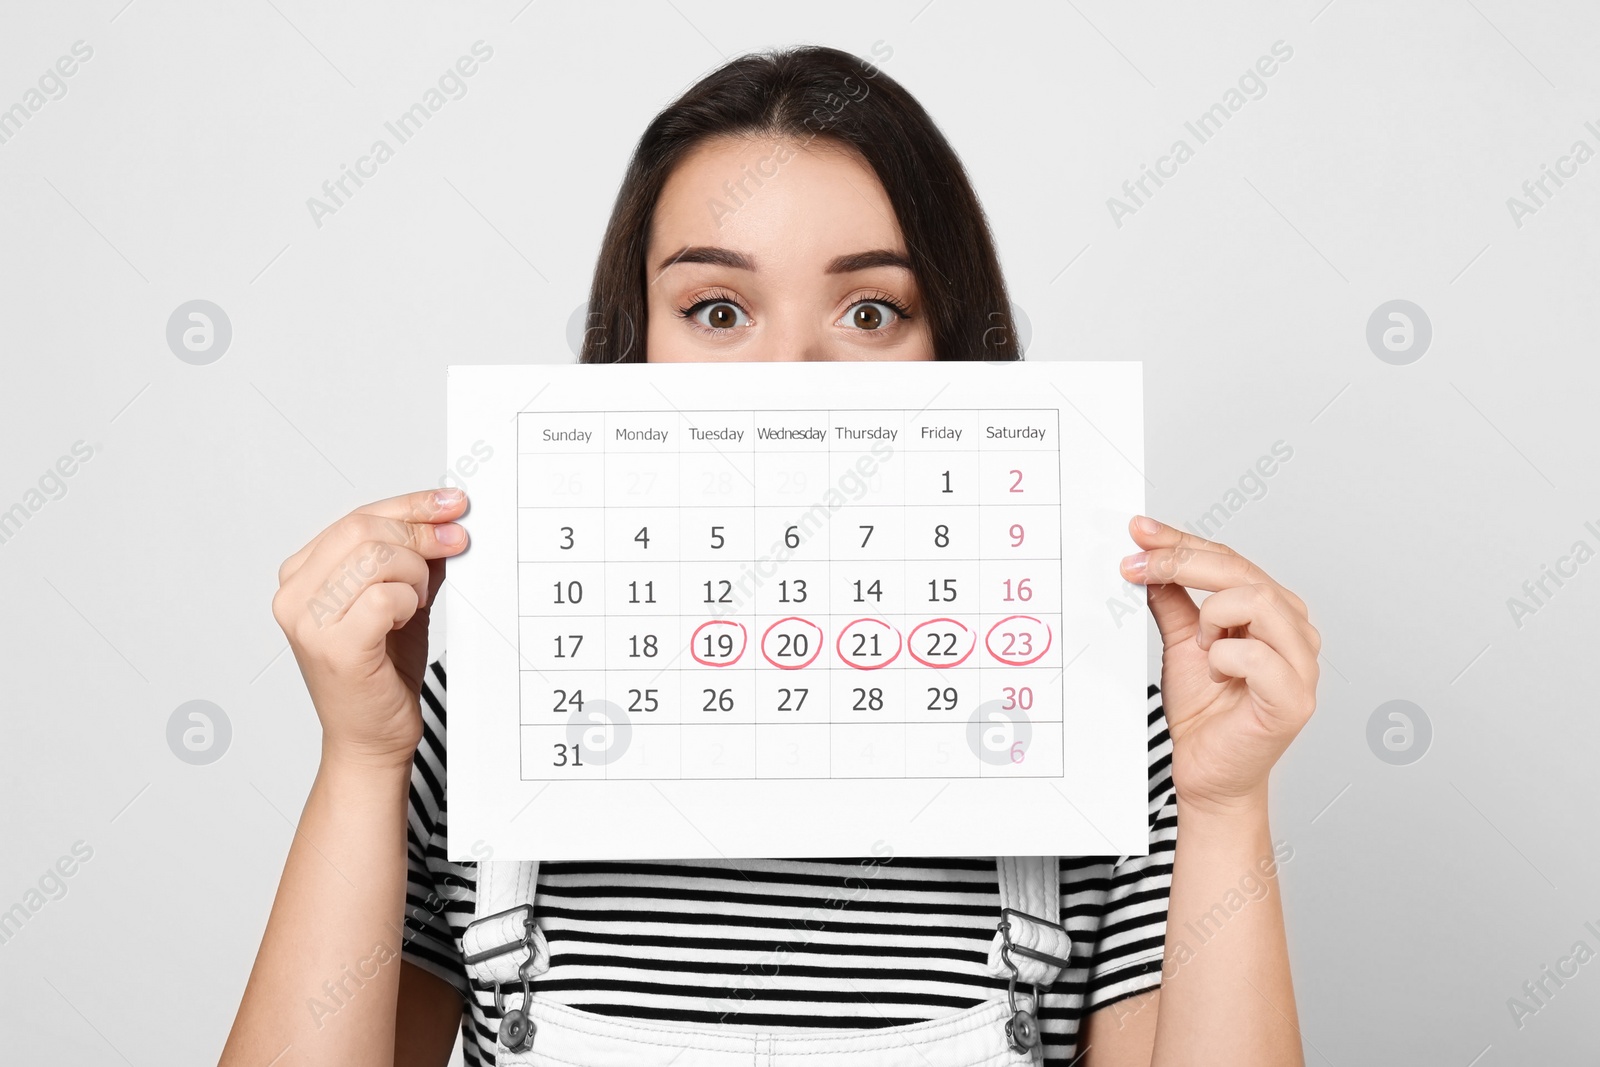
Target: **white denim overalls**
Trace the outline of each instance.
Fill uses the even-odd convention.
[[[992,974],[1009,979],[1007,995],[951,1015],[924,1022],[877,1029],[780,1029],[764,1032],[707,1029],[664,1022],[624,1020],[575,1009],[532,993],[530,980],[550,967],[549,947],[534,915],[538,862],[489,861],[479,864],[474,919],[463,934],[463,950],[469,976],[477,983],[494,986],[497,1009],[502,1013],[496,1062],[506,1067],[553,1064],[598,1067],[1030,1067],[1043,1057],[1037,1014],[1039,997],[1068,964],[1072,943],[1060,920],[1059,864],[1057,857],[998,857],[1001,912],[987,962]]]

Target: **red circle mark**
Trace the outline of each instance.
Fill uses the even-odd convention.
[[[824,646],[823,632],[821,627],[807,619],[797,616],[789,616],[774,622],[763,632],[759,648],[762,657],[775,667],[784,670],[801,670],[816,660]],[[802,663],[789,665],[778,662],[768,655],[765,648],[767,639],[774,629],[786,622],[799,621],[817,632],[816,649],[809,658]]]
[[[976,640],[970,629],[958,621],[950,618],[943,617],[924,621],[913,628],[907,639],[908,654],[919,663],[934,669],[945,669],[959,665],[969,657],[976,646]],[[959,659],[949,662],[936,663],[924,659],[916,653],[914,645],[915,634],[924,627],[938,623],[949,623],[960,628],[964,632],[973,636],[973,641]]]
[[[985,646],[990,655],[999,662],[1017,666],[1027,665],[1037,661],[1045,655],[1051,644],[1054,635],[1048,625],[1036,617],[1024,615],[1013,615],[1002,619],[991,626],[985,637]],[[1028,620],[1038,624],[1044,629],[1046,638],[1044,645],[1037,654],[1027,659],[1020,660],[1008,659],[996,652],[990,642],[996,630],[1007,623],[1015,620]]]
[[[706,622],[697,627],[691,636],[690,649],[691,656],[700,664],[711,667],[724,667],[732,665],[742,658],[747,642],[747,631],[743,624],[733,620],[718,620],[714,619]],[[695,650],[695,641],[706,628],[714,626],[731,626],[738,627],[741,637],[741,642],[738,652],[731,658],[720,662],[702,659]]]
[[[900,653],[903,643],[902,635],[893,626],[878,619],[870,617],[862,617],[854,620],[841,629],[836,640],[836,652],[841,660],[854,669],[866,671],[881,669],[894,661]],[[854,625],[865,622],[876,623],[894,633],[897,639],[897,646],[894,652],[881,663],[874,665],[865,665],[856,663],[843,653],[842,644],[844,637]]]

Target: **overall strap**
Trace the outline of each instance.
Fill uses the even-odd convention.
[[[462,949],[469,977],[480,983],[500,984],[522,982],[549,969],[550,963],[548,943],[535,922],[534,906],[539,863],[535,861],[491,861],[479,862],[474,917],[462,935]]]
[[[1068,965],[1073,942],[1060,920],[1059,857],[996,857],[1002,913],[996,935],[991,945],[988,964],[992,973],[1042,988],[1050,986]]]

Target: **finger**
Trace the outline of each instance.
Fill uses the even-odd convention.
[[[1124,575],[1148,585],[1172,583],[1211,592],[1257,583],[1274,584],[1271,578],[1247,559],[1233,552],[1176,547],[1151,549],[1129,557],[1124,562]]]
[[[370,586],[391,582],[411,586],[419,607],[428,602],[429,562],[413,550],[386,542],[368,541],[357,545],[320,587],[310,593],[308,602],[314,611],[316,625],[325,626],[337,622]]]
[[[455,522],[443,521],[438,523],[412,522],[377,516],[357,511],[345,516],[319,540],[302,567],[288,579],[288,586],[318,588],[337,577],[342,564],[362,544],[371,542],[403,547],[426,559],[441,558],[457,554],[465,548],[467,541],[466,529]]]
[[[1264,642],[1251,638],[1224,638],[1213,643],[1208,651],[1208,668],[1213,681],[1222,682],[1231,678],[1244,680],[1256,701],[1275,722],[1297,731],[1308,719],[1314,707],[1315,686],[1299,676],[1286,660]]]
[[[1180,638],[1198,627],[1202,614],[1187,590],[1179,584],[1153,584],[1146,587],[1148,606],[1160,632],[1165,640]]]
[[[1228,637],[1231,628],[1248,628],[1248,636],[1262,640],[1278,653],[1303,677],[1308,677],[1314,668],[1317,652],[1311,637],[1314,631],[1281,596],[1273,586],[1251,585],[1224,590],[1210,595],[1199,608],[1200,625],[1196,640],[1200,648],[1208,650],[1217,641]]]
[[[280,584],[302,568],[319,545],[356,515],[369,515],[389,522],[440,523],[458,517],[465,511],[467,500],[462,489],[421,490],[420,491],[380,500],[356,509],[326,528],[280,566],[279,575]]]
[[[1199,612],[1192,598],[1182,586],[1174,584],[1148,584],[1147,589],[1147,601],[1149,609],[1164,639],[1174,638],[1198,626]],[[1144,516],[1136,516],[1129,524],[1129,533],[1141,548],[1154,546],[1147,544],[1152,533],[1141,526],[1141,519],[1168,531],[1172,529]],[[1128,569],[1129,561],[1138,557],[1129,556],[1123,560],[1123,576],[1132,582],[1143,582],[1142,575]]]
[[[1161,522],[1149,516],[1139,515],[1130,520],[1129,531],[1134,540],[1143,549],[1166,548],[1184,548],[1195,551],[1201,550],[1233,553],[1232,549],[1222,543],[1210,541],[1195,534],[1184,531]]]
[[[1224,554],[1244,560],[1243,556],[1226,544],[1215,542],[1160,522],[1148,516],[1136,516],[1130,522],[1129,528],[1131,536],[1142,549],[1173,549],[1180,558],[1188,553],[1202,551]],[[1301,615],[1308,614],[1304,601],[1291,591],[1279,585],[1286,597]]]
[[[399,583],[383,583],[367,588],[352,604],[344,619],[344,627],[348,627],[350,638],[359,642],[363,650],[386,637],[389,632],[404,627],[419,609],[415,591],[410,585]]]
[[[459,517],[466,510],[467,500],[463,490],[452,488],[412,492],[363,505],[324,529],[280,565],[278,579],[281,584],[303,567],[319,543],[353,515],[363,514],[401,522],[420,523],[439,523]]]

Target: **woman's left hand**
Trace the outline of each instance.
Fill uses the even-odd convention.
[[[1149,607],[1163,638],[1162,696],[1173,746],[1172,776],[1179,801],[1201,809],[1227,811],[1264,803],[1269,770],[1314,712],[1321,635],[1310,623],[1304,601],[1232,549],[1141,516],[1130,522],[1130,535],[1143,551],[1124,559],[1121,572],[1129,581],[1147,585]],[[1211,592],[1198,607],[1185,587]]]

